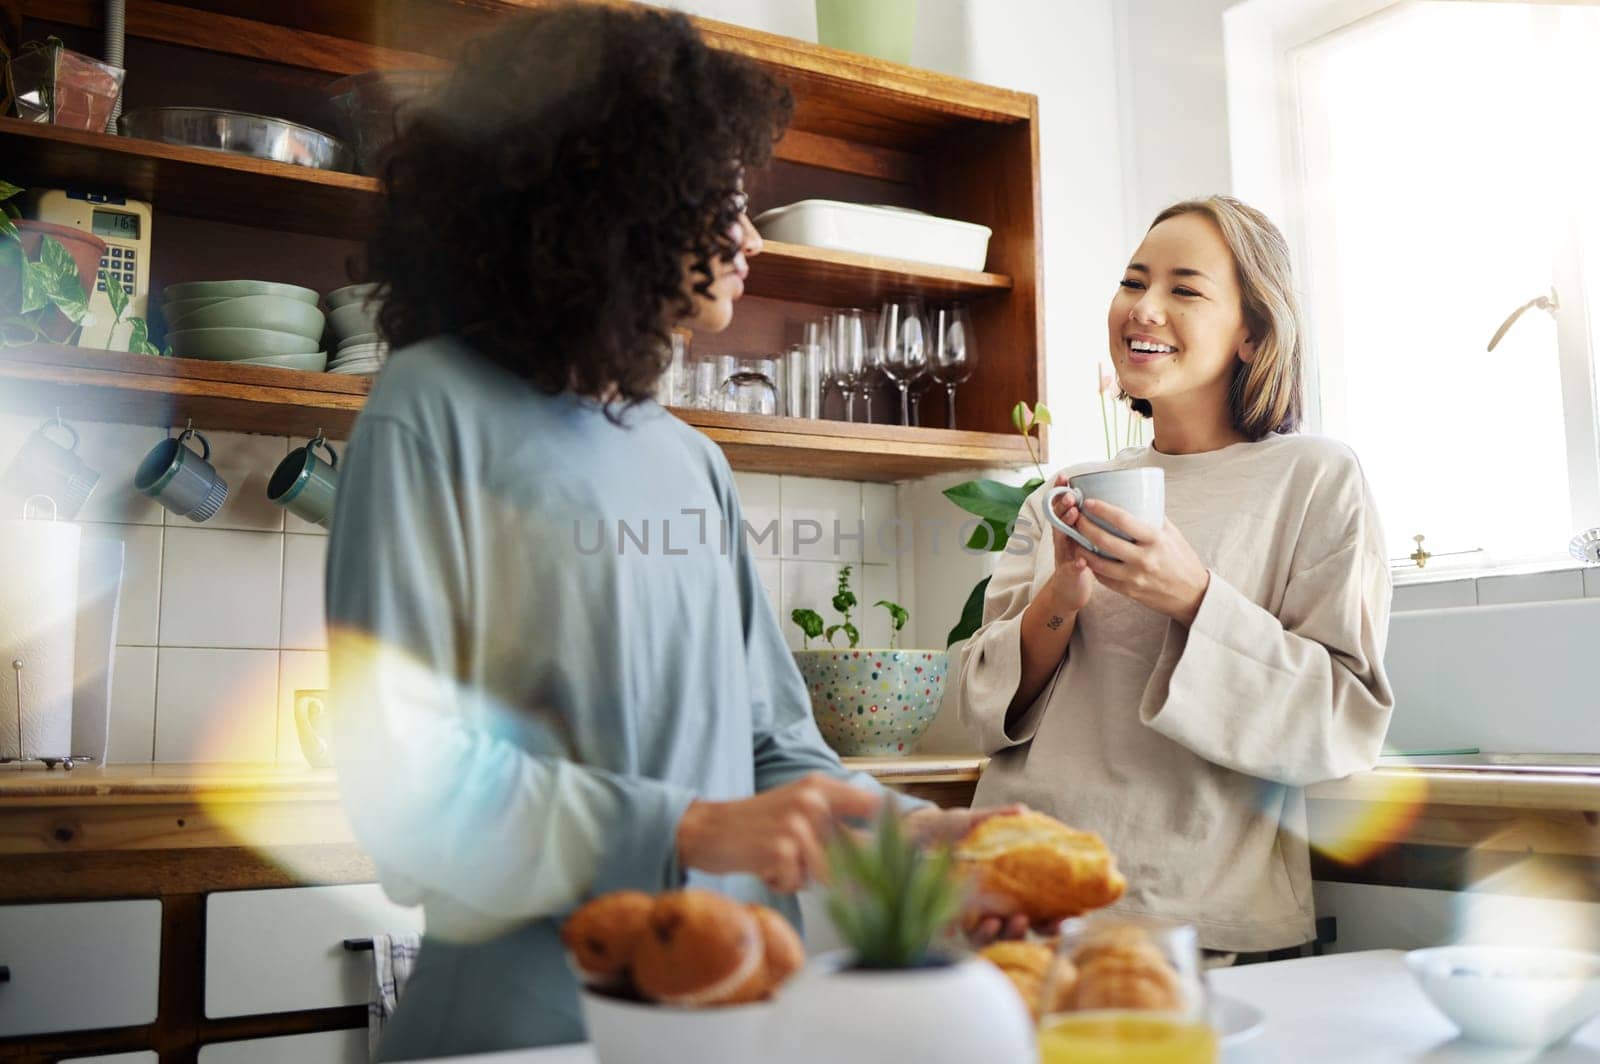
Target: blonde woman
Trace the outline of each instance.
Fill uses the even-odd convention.
[[[1053,503],[1061,519],[1121,561],[1100,557],[1046,526],[1041,508],[1049,483],[1029,499],[1019,520],[1041,546],[1030,554],[1002,554],[987,592],[983,625],[966,646],[957,689],[962,722],[993,760],[978,786],[976,806],[1019,800],[1105,837],[1131,884],[1119,909],[1192,922],[1209,950],[1254,954],[1297,947],[1315,937],[1302,787],[1373,766],[1393,707],[1383,664],[1391,585],[1377,512],[1354,453],[1334,440],[1299,434],[1303,333],[1284,237],[1263,214],[1228,196],[1178,203],[1159,214],[1126,268],[1107,317],[1110,353],[1123,394],[1154,426],[1153,445],[1066,469],[1054,484],[1084,472],[1152,466],[1165,470],[1167,516],[1161,528],[1145,525],[1116,507],[1089,500],[1084,508],[1133,536],[1132,544],[1110,537],[1063,497]]]

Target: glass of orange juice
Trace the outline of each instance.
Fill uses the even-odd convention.
[[[1064,924],[1054,966],[1043,984],[1038,1040],[1041,1064],[1216,1064],[1220,1055],[1217,1037],[1208,1020],[1197,935],[1191,926],[1110,914],[1098,914]]]

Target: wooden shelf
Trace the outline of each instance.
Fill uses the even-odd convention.
[[[0,118],[0,150],[19,185],[88,188],[143,199],[176,214],[247,225],[354,239],[364,238],[377,205],[379,185],[371,178],[260,160],[237,155]],[[1005,275],[922,264],[883,257],[772,242],[753,262],[748,291],[756,295],[785,299],[803,291],[808,301],[844,305],[871,305],[889,296],[920,294],[933,298],[972,298],[1009,291],[1013,280]]]
[[[357,239],[365,237],[377,203],[378,184],[373,178],[257,159],[240,155],[0,118],[0,156],[6,159],[9,180],[24,187],[58,187],[124,194],[177,214],[278,230]]]
[[[64,418],[175,427],[191,420],[197,428],[307,437],[322,429],[335,438],[347,437],[370,389],[369,378],[152,356],[64,346],[33,345],[0,350],[0,409],[34,414],[59,408]],[[1022,439],[1013,435],[743,415],[680,409],[675,414],[720,445],[736,470],[888,482],[974,468],[1024,465],[1029,459]]]

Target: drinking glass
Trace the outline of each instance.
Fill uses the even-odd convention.
[[[770,415],[776,414],[778,409],[777,391],[773,380],[763,373],[752,370],[739,370],[728,376],[721,386],[721,409],[728,412]]]
[[[835,377],[845,396],[847,421],[854,422],[854,392],[865,375],[867,352],[865,325],[862,311],[856,307],[836,313],[833,318],[832,343],[832,364]]]
[[[711,359],[702,359],[692,363],[692,380],[688,405],[698,409],[716,409],[720,406],[718,364]]]
[[[878,311],[862,310],[862,317],[865,347],[861,372],[857,384],[864,406],[864,422],[869,423],[873,422],[872,407],[873,391],[888,378],[882,366],[883,353],[879,337],[879,315]]]
[[[885,303],[879,317],[878,341],[881,352],[880,370],[900,389],[900,423],[908,427],[912,424],[909,402],[911,382],[926,373],[928,359],[925,322],[921,300],[913,298]]]
[[[931,324],[932,349],[929,360],[932,376],[946,387],[948,412],[947,427],[954,430],[957,426],[955,400],[957,386],[970,378],[976,365],[977,351],[969,313],[965,305],[957,303],[942,306],[935,310]]]
[[[775,397],[775,407],[770,413],[776,415],[783,414],[786,400],[785,378],[780,368],[780,360],[773,358],[761,358],[748,364],[745,369],[758,373],[765,377],[773,386]]]
[[[1218,1038],[1209,1020],[1197,935],[1191,925],[1102,913],[1068,921],[1062,928],[1056,963],[1045,980],[1037,1013],[1041,1018],[1038,1040],[1041,1064],[1214,1064],[1219,1058]]]
[[[783,397],[785,405],[784,413],[791,417],[815,418],[819,416],[818,408],[820,397],[820,351],[815,344],[800,343],[791,345],[784,362],[785,387]]]

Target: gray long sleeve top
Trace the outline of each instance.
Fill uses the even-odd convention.
[[[433,1037],[427,1045],[441,1051],[560,1041],[579,1036],[574,985],[554,935],[557,920],[589,896],[623,887],[659,891],[685,882],[674,858],[677,823],[692,799],[737,800],[817,771],[852,779],[814,725],[806,690],[744,544],[738,500],[727,461],[712,443],[651,402],[627,412],[624,427],[610,422],[597,402],[568,394],[546,396],[452,340],[438,339],[395,352],[365,405],[344,458],[329,548],[327,594],[337,764],[346,809],[391,898],[424,905],[429,940],[460,945],[533,931],[521,958],[549,1013],[488,1041]],[[690,876],[687,880],[771,903],[757,879]]]

